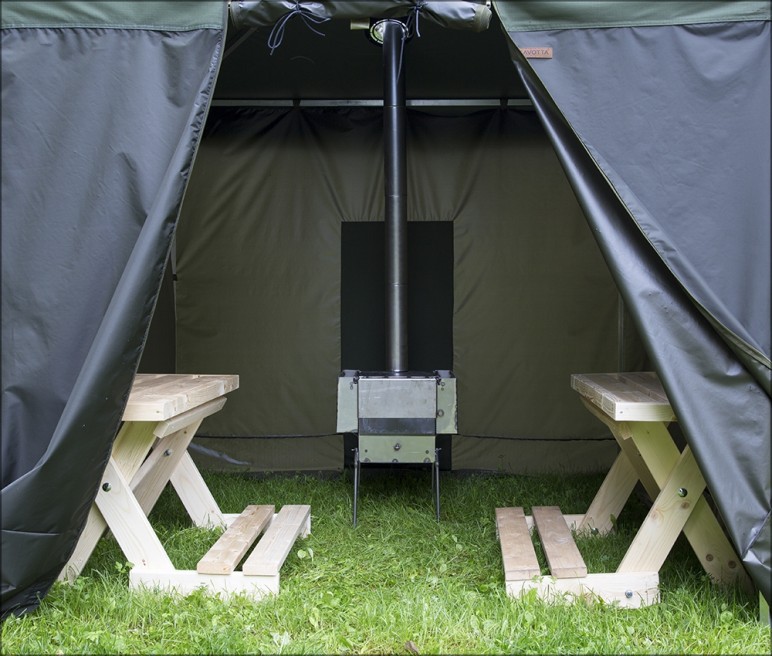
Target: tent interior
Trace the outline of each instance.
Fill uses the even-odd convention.
[[[2,613],[36,607],[72,553],[102,480],[136,373],[238,374],[240,381],[224,408],[204,422],[191,448],[201,468],[234,471],[344,470],[355,436],[337,431],[337,388],[342,370],[402,372],[385,364],[385,256],[384,66],[382,50],[349,20],[311,21],[277,14],[265,27],[239,27],[228,10],[272,7],[302,14],[300,3],[285,1],[3,2],[2,203]],[[770,314],[770,9],[764,2],[494,2],[490,27],[480,32],[442,27],[418,15],[430,4],[451,14],[467,3],[383,2],[413,12],[415,33],[401,52],[406,81],[407,346],[409,371],[451,370],[457,379],[457,434],[439,439],[443,469],[522,473],[607,471],[617,452],[616,442],[571,389],[570,374],[656,370],[737,552],[767,601],[770,597]],[[363,2],[313,3],[318,11],[362,9]]]
[[[230,28],[208,120],[183,204],[175,245],[140,367],[140,372],[238,373],[241,383],[223,411],[205,421],[193,446],[194,456],[204,467],[229,470],[325,470],[342,468],[351,450],[351,436],[336,434],[336,381],[342,369],[380,370],[384,368],[383,78],[381,49],[348,21],[334,20],[319,26],[320,36],[298,20],[288,21],[282,42],[272,53],[268,46],[270,28]],[[505,34],[496,15],[483,32],[446,29],[426,20],[404,49],[407,106],[408,322],[409,363],[412,370],[452,369],[458,380],[458,435],[442,439],[441,467],[526,473],[606,470],[617,450],[606,428],[585,411],[568,381],[571,373],[640,370],[648,365],[645,352],[562,169],[512,64]]]

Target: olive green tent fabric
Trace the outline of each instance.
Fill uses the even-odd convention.
[[[241,375],[241,387],[224,409],[204,423],[200,434],[219,437],[318,436],[335,434],[337,378],[340,368],[340,241],[342,221],[383,221],[381,111],[376,109],[213,109],[184,204],[177,241],[177,369],[181,372],[232,372]],[[570,373],[617,370],[619,357],[618,292],[535,114],[510,110],[486,110],[456,117],[411,111],[408,118],[408,220],[454,222],[453,368],[458,378],[459,431],[465,435],[540,440],[555,438],[607,438],[570,389]],[[639,341],[623,335],[627,367],[638,368],[644,359]],[[597,457],[577,447],[578,467]],[[228,450],[221,439],[214,450]]]
[[[144,0],[140,2],[79,0],[4,0],[2,4],[2,20],[4,28],[80,28],[185,31],[204,29],[222,29],[224,20],[223,3],[217,1],[187,0]]]
[[[451,456],[452,470],[507,473],[526,475],[552,475],[563,472],[607,472],[619,452],[614,439],[604,439],[600,430],[596,439],[579,439],[559,440],[495,438],[458,435],[452,437]],[[309,472],[342,471],[344,467],[345,444],[343,435],[282,438],[247,438],[195,437],[191,449],[192,457],[202,470],[247,473],[284,471],[289,472],[305,471]]]
[[[756,0],[670,0],[666,1],[636,0],[611,1],[607,0],[496,0],[494,4],[497,13],[511,32],[666,25],[691,25],[760,20],[768,20],[770,13],[769,3]]]

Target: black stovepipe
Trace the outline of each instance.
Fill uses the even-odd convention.
[[[403,54],[406,31],[404,24],[396,20],[388,20],[384,26],[383,39],[384,111],[384,138],[386,293],[386,343],[387,367],[394,375],[408,371],[407,317],[407,207],[406,184],[405,81]]]

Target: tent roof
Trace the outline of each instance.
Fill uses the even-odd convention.
[[[366,30],[352,29],[349,20],[333,20],[315,27],[326,36],[317,36],[300,20],[293,19],[288,22],[282,44],[271,54],[267,44],[270,28],[238,29],[230,25],[225,48],[225,54],[215,91],[215,100],[369,100],[382,98],[381,50],[367,39]],[[412,39],[408,46],[406,83],[408,99],[526,99],[527,95],[512,66],[505,35],[495,14],[489,28],[479,33],[463,30],[445,29],[428,20],[420,21],[420,36]]]

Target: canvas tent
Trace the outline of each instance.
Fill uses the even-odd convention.
[[[334,434],[335,380],[343,365],[365,369],[380,358],[367,280],[377,275],[381,184],[378,50],[341,19],[318,25],[322,38],[298,20],[287,23],[280,47],[268,53],[269,28],[229,26],[227,2],[208,2],[3,2],[2,13],[2,613],[36,607],[75,547],[105,466],[133,377],[138,369],[240,374],[242,387],[199,440],[201,453],[243,462],[258,444],[293,444],[291,465],[310,468],[343,459],[342,437]],[[567,373],[652,367],[659,373],[735,546],[763,595],[770,600],[770,13],[766,2],[496,2],[490,29],[480,33],[450,30],[425,20],[406,50],[409,98],[432,101],[413,105],[409,115],[409,206],[415,278],[413,357],[433,368],[452,368],[459,378],[459,437],[452,445],[453,465],[487,466],[512,453],[520,470],[604,466],[614,448],[571,396]],[[551,52],[551,58],[526,58],[526,48]],[[344,10],[364,3],[327,2]]]

